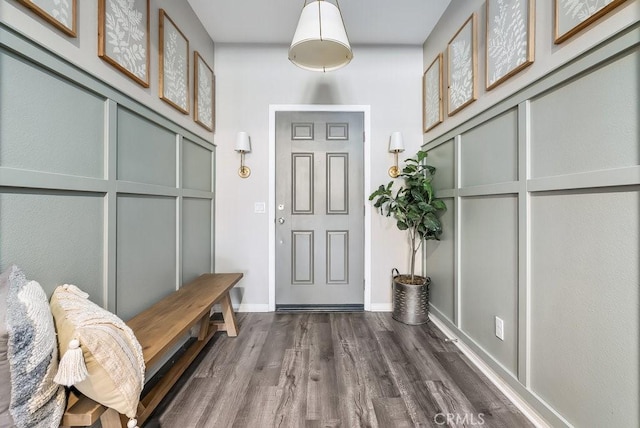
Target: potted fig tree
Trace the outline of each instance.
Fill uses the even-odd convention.
[[[435,198],[432,181],[436,168],[425,163],[427,152],[423,151],[418,151],[415,157],[405,160],[405,165],[399,177],[404,181],[399,188],[394,189],[394,181],[389,182],[386,186],[382,184],[369,198],[382,215],[395,218],[397,229],[407,232],[410,252],[410,273],[401,275],[394,269],[393,284],[393,318],[407,324],[422,324],[428,321],[429,290],[430,278],[416,275],[415,271],[417,254],[425,240],[438,240],[442,233],[442,226],[439,218],[446,210],[446,204],[441,200]]]

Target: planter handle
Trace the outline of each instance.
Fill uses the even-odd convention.
[[[399,272],[397,268],[393,268],[392,271],[392,277],[395,278],[399,276]],[[395,275],[394,273],[395,271]],[[393,287],[393,284],[392,285]]]

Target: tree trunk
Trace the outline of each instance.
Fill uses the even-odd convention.
[[[415,243],[415,236],[411,235],[411,249],[412,255],[411,253],[410,270],[411,280],[413,281],[414,280],[415,272],[415,258],[416,254]]]

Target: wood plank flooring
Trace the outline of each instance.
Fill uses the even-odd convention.
[[[205,349],[147,423],[144,428],[160,426],[165,428],[206,427],[306,428],[319,427],[463,427],[474,426],[516,428],[533,426],[476,368],[432,325],[408,326],[392,320],[389,313],[256,313],[239,315],[240,333],[236,339],[221,334]]]

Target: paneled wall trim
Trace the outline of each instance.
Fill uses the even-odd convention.
[[[214,187],[215,146],[20,35],[0,23],[0,270],[12,263],[19,265],[29,277],[38,280],[49,294],[60,283],[74,283],[89,293],[92,300],[127,319],[200,274],[214,270]]]
[[[640,27],[638,23],[425,145],[430,162],[440,170],[434,186],[450,208],[443,219],[446,237],[440,242],[428,241],[425,250],[425,269],[432,278],[432,315],[452,332],[552,426],[640,426],[640,251],[640,132],[638,96],[640,92]],[[495,316],[504,320],[504,341],[495,336]]]

